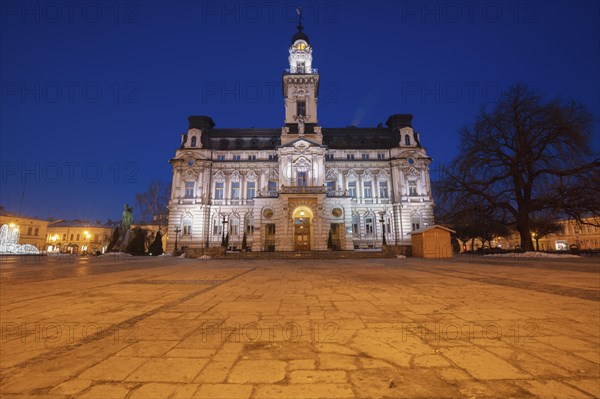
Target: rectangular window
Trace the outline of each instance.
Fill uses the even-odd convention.
[[[233,155],[233,160],[235,161],[239,161],[241,160],[241,156],[239,155]]]
[[[334,181],[328,181],[327,184],[327,192],[334,192],[336,189],[336,182]]]
[[[381,153],[378,153],[377,155],[377,159],[380,159],[381,160],[385,159],[385,154]]]
[[[80,239],[80,234],[77,234],[76,239],[76,241],[79,241]]]
[[[363,183],[364,193],[364,198],[372,198],[372,183],[371,181],[367,181]]]
[[[371,218],[366,218],[365,221],[365,230],[367,234],[373,234],[373,219]]]
[[[67,234],[65,234],[67,233],[63,234],[63,241],[66,241],[67,239]]]
[[[269,156],[268,154],[268,160],[271,161],[276,161],[277,159],[277,155],[270,154]]]
[[[354,154],[347,154],[347,160],[354,160]]]
[[[240,193],[240,183],[238,182],[232,182],[231,187],[231,198],[235,200],[239,199]]]
[[[266,224],[266,235],[275,235],[276,230],[275,227],[277,225],[273,224]]]
[[[222,182],[216,182],[215,185],[215,199],[223,199],[224,197],[224,183]]]
[[[256,183],[254,182],[248,182],[247,185],[247,199],[253,199],[255,196],[255,191]]]
[[[307,185],[307,172],[305,171],[298,171],[297,174],[297,185],[301,187],[306,187]]]
[[[305,71],[305,63],[301,61],[300,61],[298,62],[297,63],[297,73],[304,73]]]
[[[220,161],[224,161],[225,159],[225,155],[217,155],[217,160]]]
[[[192,226],[188,224],[187,224],[183,226],[183,235],[191,235],[191,228]]]
[[[185,198],[193,198],[194,196],[194,182],[185,182]]]
[[[412,180],[408,181],[409,196],[416,196],[417,194],[417,188],[416,181]]]
[[[33,227],[32,229],[32,227],[28,227],[27,231],[27,235],[31,236],[32,234]]]
[[[215,219],[213,225],[213,235],[216,236],[221,234],[221,231],[219,221]]]
[[[270,194],[273,194],[277,192],[277,182],[275,181],[269,181],[268,184],[268,190]]]
[[[379,197],[382,198],[388,198],[388,185],[387,181],[380,181],[379,184]]]
[[[326,154],[325,156],[325,160],[333,160],[333,154]]]
[[[306,116],[306,105],[305,101],[297,101],[297,116]]]
[[[248,161],[249,160],[253,161],[256,160],[256,155],[249,155],[248,157]]]
[[[353,198],[356,198],[356,181],[351,181],[349,182],[348,183],[348,188],[349,196]]]
[[[368,160],[369,158],[369,154],[362,154],[362,159],[364,160]]]
[[[37,236],[39,235],[39,227],[35,227],[34,231],[34,235]]]

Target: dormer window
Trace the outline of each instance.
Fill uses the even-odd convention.
[[[297,73],[305,73],[305,63],[303,62],[298,62],[297,65]]]
[[[197,143],[197,137],[195,136],[194,135],[191,139],[191,147],[196,147]]]
[[[405,145],[409,146],[410,144],[410,139],[409,135],[405,135]]]

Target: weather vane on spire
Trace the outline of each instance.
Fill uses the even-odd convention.
[[[296,11],[298,15],[299,19],[299,23],[298,28],[300,31],[302,28],[302,9],[299,5],[299,7],[297,7]]]

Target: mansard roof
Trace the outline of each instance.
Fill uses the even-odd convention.
[[[281,128],[214,128],[215,122],[208,116],[189,117],[190,128],[199,128],[203,130],[201,141],[204,148],[216,150],[274,150],[281,145]],[[412,114],[397,114],[392,116],[386,121],[387,126],[368,127],[322,128],[323,144],[331,149],[388,149],[397,147],[400,141],[399,129],[406,127],[412,127]],[[305,138],[310,140],[316,126],[314,123],[305,123]],[[286,124],[290,134],[298,134],[297,124]]]

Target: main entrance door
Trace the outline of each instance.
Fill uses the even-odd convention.
[[[311,220],[312,212],[306,207],[300,207],[293,212],[294,230],[294,250],[298,251],[307,250],[311,250]]]

